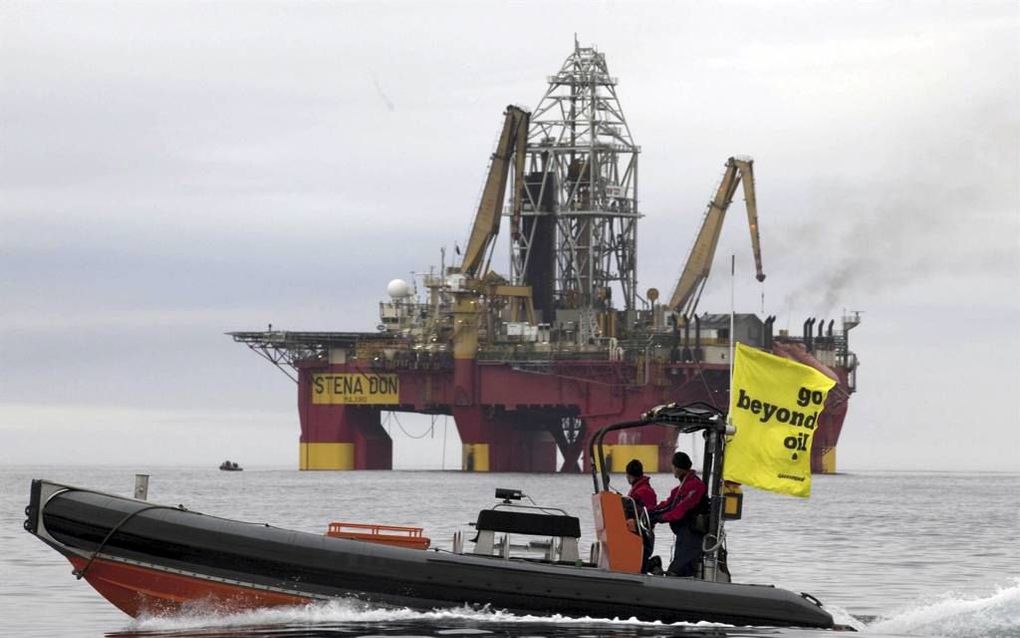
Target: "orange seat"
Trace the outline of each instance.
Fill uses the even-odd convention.
[[[326,535],[332,537],[364,541],[415,549],[427,549],[430,545],[430,538],[422,536],[423,528],[387,525],[331,522]]]

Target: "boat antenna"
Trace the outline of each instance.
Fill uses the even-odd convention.
[[[730,393],[733,389],[733,371],[734,349],[735,313],[735,254],[731,254],[731,305],[729,335],[729,383]]]

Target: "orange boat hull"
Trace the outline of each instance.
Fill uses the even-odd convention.
[[[197,606],[219,612],[233,612],[275,606],[303,605],[313,601],[309,598],[167,572],[162,570],[97,559],[88,568],[84,578],[98,592],[111,603],[130,616],[174,614],[187,607]],[[77,557],[68,557],[76,571],[83,569],[87,561]]]

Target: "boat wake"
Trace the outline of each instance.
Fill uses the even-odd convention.
[[[227,614],[210,607],[195,606],[177,615],[140,617],[123,630],[107,635],[115,638],[201,636],[205,638],[221,638],[243,636],[302,638],[337,636],[352,638],[446,638],[468,635],[478,636],[493,634],[502,638],[581,638],[620,637],[649,638],[662,636],[664,631],[673,636],[722,638],[815,635],[815,631],[736,627],[711,623],[679,623],[671,625],[627,619],[606,619],[583,617],[521,615],[485,608],[455,607],[424,612],[405,608],[377,606],[351,599],[337,599],[303,606],[279,607]],[[1020,638],[1020,578],[1011,585],[1000,588],[993,595],[977,598],[948,594],[939,599],[866,622],[855,618],[843,609],[831,609],[838,624],[850,626],[866,635],[885,636],[917,636],[953,638]]]
[[[937,600],[895,613],[886,618],[880,618],[868,624],[864,630],[868,634],[887,635],[928,636],[950,638],[1020,638],[1020,577],[1009,586],[1001,587],[993,594],[984,598],[965,597],[949,593]]]
[[[504,611],[463,606],[429,611],[418,611],[406,608],[380,607],[349,599],[334,600],[301,606],[269,608],[239,613],[221,613],[212,608],[194,607],[173,616],[140,617],[122,631],[106,635],[121,638],[133,636],[201,636],[205,638],[221,636],[316,636],[343,635],[352,638],[408,638],[412,636],[450,636],[472,634],[518,635],[536,638],[540,635],[568,636],[583,629],[583,635],[641,635],[652,629],[658,635],[664,627],[687,636],[757,635],[755,631],[742,628],[738,631],[728,625],[707,622],[666,624],[632,619],[604,619],[584,617],[517,615]],[[606,632],[590,631],[594,626],[603,626]],[[537,624],[547,630],[535,632]]]

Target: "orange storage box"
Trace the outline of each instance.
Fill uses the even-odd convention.
[[[332,537],[372,542],[414,549],[427,549],[430,545],[430,538],[422,536],[423,528],[387,525],[331,522],[326,535]]]

